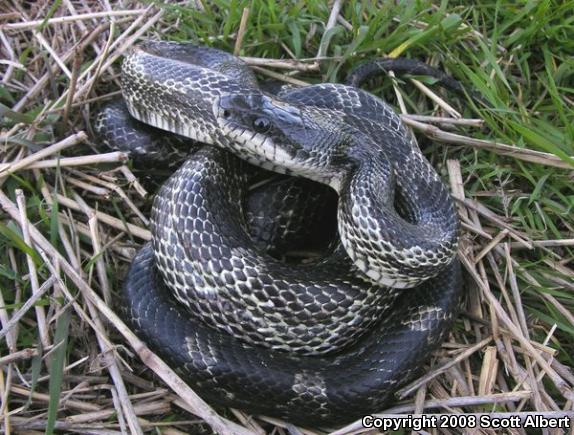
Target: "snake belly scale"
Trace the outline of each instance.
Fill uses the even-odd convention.
[[[187,44],[147,41],[128,53],[123,63],[122,80],[123,95],[131,115],[143,123],[208,144],[196,150],[163,186],[155,198],[151,216],[153,241],[142,248],[132,262],[123,291],[123,309],[137,334],[166,360],[204,397],[212,402],[307,425],[334,424],[377,411],[393,400],[393,393],[417,373],[448,332],[459,305],[462,285],[456,254],[459,225],[449,193],[393,110],[377,97],[350,85],[322,84],[270,94],[259,88],[251,70],[236,57],[218,50]],[[310,264],[288,264],[270,255],[256,243],[248,227],[250,181],[257,170],[251,164],[266,170],[302,177],[330,186],[338,193],[337,220],[339,237],[325,256]]]

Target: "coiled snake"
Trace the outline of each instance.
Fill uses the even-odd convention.
[[[460,299],[461,285],[459,265],[455,258],[459,225],[449,193],[393,110],[380,99],[351,85],[321,84],[287,90],[275,96],[260,89],[251,70],[237,58],[221,51],[187,44],[146,41],[124,58],[122,74],[123,96],[132,116],[147,124],[211,145],[197,149],[163,186],[155,199],[151,215],[153,241],[143,247],[132,261],[123,292],[123,309],[137,333],[178,371],[205,398],[215,403],[304,424],[334,424],[379,410],[393,398],[393,392],[415,375],[448,331]],[[256,228],[258,212],[250,209],[249,188],[260,171],[245,162],[276,172],[303,177],[328,186],[337,192],[337,237],[325,256],[311,263],[288,264],[261,248],[261,239],[276,237]],[[304,201],[318,201],[310,192],[330,190],[306,179],[280,179],[279,197],[288,198],[293,188],[308,194]],[[275,238],[289,247],[290,224],[278,224],[294,212],[275,208],[267,228],[283,233]],[[111,128],[102,114],[96,125],[104,139],[111,135],[117,116],[111,111]],[[295,226],[312,225],[300,218]],[[262,202],[272,202],[264,192]]]

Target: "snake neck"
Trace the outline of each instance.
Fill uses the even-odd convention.
[[[343,245],[357,268],[371,280],[382,285],[398,288],[411,288],[436,275],[449,265],[456,253],[458,238],[459,224],[450,194],[430,165],[421,154],[402,147],[403,153],[399,158],[391,152],[383,152],[378,146],[376,152],[354,150],[355,156],[360,155],[357,169],[343,178],[339,191],[338,226]],[[412,174],[421,174],[421,179],[428,182],[413,181]],[[392,150],[393,146],[384,148]]]

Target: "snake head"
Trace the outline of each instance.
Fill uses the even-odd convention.
[[[321,109],[287,103],[274,97],[259,93],[250,94],[232,94],[219,97],[214,105],[214,115],[223,133],[236,154],[256,165],[278,172],[298,175],[330,185],[338,190],[344,167],[345,135],[343,130],[334,125],[336,121],[321,114]]]

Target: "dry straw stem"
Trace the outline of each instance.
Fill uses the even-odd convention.
[[[101,290],[106,303],[111,306],[112,299],[110,286],[105,267],[103,253],[101,249],[101,243],[99,234],[98,221],[95,213],[76,192],[74,196],[82,211],[88,216],[88,223],[93,250],[93,258],[96,258],[96,269]],[[108,349],[101,350],[105,353]],[[92,318],[96,317],[93,313]]]
[[[22,190],[18,189],[15,193],[19,211],[20,219],[19,223],[22,231],[24,242],[29,246],[33,246],[31,240],[29,222],[27,218],[26,204]],[[35,309],[40,339],[44,348],[49,347],[51,343],[48,332],[48,328],[45,310],[44,307],[36,305]],[[28,254],[26,258],[30,282],[32,290],[32,295],[37,294],[41,292],[36,267],[32,256]]]
[[[130,46],[160,19],[162,11],[157,12],[153,16],[148,18],[148,14],[155,8],[149,5],[140,15],[122,34],[117,37],[109,48],[110,50],[115,49],[115,51],[107,56],[105,61],[102,66],[101,61],[104,57],[101,55],[93,61],[93,63],[81,73],[77,80],[78,82],[84,81],[80,86],[75,93],[74,100],[82,96],[88,90],[92,88],[94,80],[98,78],[95,74],[87,78],[94,70],[105,70],[111,66]],[[45,87],[52,73],[48,71],[36,85],[14,106],[13,110],[19,111]],[[63,57],[60,61],[65,62],[72,58],[78,48],[81,52],[86,45],[94,41],[96,35],[91,33],[84,36],[86,39],[75,44]],[[68,88],[52,106],[57,108],[66,98],[70,91]],[[101,32],[110,27],[103,24],[101,28],[95,29]]]
[[[84,298],[93,304],[96,309],[120,332],[142,360],[150,368],[168,385],[191,405],[194,413],[204,419],[215,430],[223,434],[231,434],[244,435],[252,433],[235,423],[222,418],[193,391],[167,364],[151,351],[147,347],[121,320],[92,289],[58,251],[34,227],[30,225],[30,235],[35,244],[57,262],[65,274],[71,279],[81,292]],[[0,191],[0,205],[14,220],[18,221],[19,214],[16,206],[4,193]]]
[[[551,247],[574,246],[574,239],[550,239],[546,240],[531,240],[530,243],[533,248],[540,248],[547,247],[545,248]],[[516,242],[512,242],[508,245],[513,249],[527,249],[529,248],[520,243]]]
[[[481,396],[491,394],[495,384],[498,367],[497,351],[495,346],[489,346],[484,353],[478,388],[478,394]]]
[[[496,235],[474,258],[474,262],[477,263],[483,258],[509,234],[509,229],[504,229]]]
[[[34,169],[41,169],[61,167],[86,166],[95,164],[116,163],[123,163],[127,161],[128,157],[126,153],[116,151],[114,152],[91,155],[72,157],[64,157],[56,159],[40,160],[21,168],[13,169],[10,164],[0,164],[0,174],[4,171],[8,171],[8,173],[12,173],[19,169],[25,169],[29,170]]]
[[[519,401],[528,398],[532,395],[532,391],[516,391],[512,392],[461,397],[450,397],[446,399],[429,400],[425,401],[423,407],[425,410],[435,408],[442,408],[466,406],[477,406],[489,404],[512,402]],[[395,414],[411,412],[415,410],[415,404],[407,404],[405,405],[399,405],[386,410],[381,414]]]
[[[283,69],[301,71],[319,71],[319,64],[316,62],[308,63],[297,60],[272,59],[249,57],[244,56],[240,58],[245,61],[248,65],[253,66],[267,67],[279,69]]]
[[[463,116],[443,99],[439,97],[436,93],[432,92],[428,87],[419,81],[415,79],[410,79],[411,82],[424,94],[428,97],[446,112],[451,115],[455,119],[459,119]]]
[[[396,79],[394,78],[396,77],[393,71],[388,71],[388,74],[392,82],[393,88],[400,110],[402,116],[408,115],[408,113],[404,99],[402,95]]]
[[[567,169],[574,169],[573,165],[562,160],[553,154],[541,152],[524,148],[520,148],[515,146],[481,139],[477,139],[445,131],[440,129],[435,126],[427,124],[408,118],[403,118],[405,123],[414,129],[421,132],[430,138],[441,142],[459,145],[471,146],[475,148],[489,150],[501,155],[511,156],[517,159],[549,166]]]
[[[86,133],[82,131],[72,135],[61,141],[54,144],[26,157],[2,167],[0,170],[0,179],[26,167],[44,158],[85,141],[87,137]]]
[[[91,20],[101,18],[119,16],[140,15],[146,11],[146,9],[137,9],[133,10],[127,10],[107,11],[87,13],[53,18],[46,20],[36,20],[13,23],[0,24],[0,30],[15,30],[34,29],[41,25],[50,25],[66,23],[83,20]]]
[[[14,105],[13,110],[20,111],[41,92],[45,89],[49,82],[55,72],[55,67],[50,67],[48,71],[43,75],[41,77],[23,97]],[[104,32],[109,26],[105,24],[102,24],[93,31],[83,36],[83,39],[78,42],[71,48],[67,52],[62,55],[62,60],[66,62],[71,59],[78,48],[81,50],[92,42],[98,37],[100,33]]]
[[[126,36],[134,29],[136,23],[141,24],[146,16],[146,14],[142,14],[134,23],[107,48],[106,53],[104,53],[91,64],[80,76],[78,80],[84,79],[94,70],[97,72],[108,69],[126,50],[134,44],[136,40],[140,37],[158,21],[163,13],[160,10],[141,26],[134,34],[129,37]],[[79,88],[76,93],[76,98],[82,97],[92,88],[99,75],[95,74],[85,81]],[[67,97],[69,90],[66,90],[63,94],[53,105],[55,107],[59,106]],[[151,6],[147,9],[151,11]],[[110,50],[117,48],[113,52]],[[122,44],[119,43],[125,39]],[[108,49],[110,54],[108,56]]]
[[[36,31],[33,31],[34,36],[54,60],[56,64],[60,69],[67,77],[71,79],[72,75],[71,71],[68,68],[65,63],[60,57],[54,50],[46,40],[42,34]]]
[[[88,310],[93,321],[99,332],[96,336],[100,349],[106,360],[106,366],[114,383],[120,406],[115,409],[113,412],[122,411],[123,415],[120,414],[121,418],[125,418],[133,434],[143,435],[143,432],[136,417],[137,414],[128,396],[127,390],[120,372],[118,362],[115,356],[113,347],[109,345],[110,341],[105,335],[105,329],[98,313],[92,304],[88,302]],[[89,216],[88,220],[90,229],[90,234],[94,250],[94,255],[97,259],[96,264],[100,284],[106,303],[111,304],[111,292],[104,265],[103,259],[100,255],[100,247],[99,232],[97,226],[97,221],[95,214],[79,196],[76,199],[85,213]],[[78,263],[75,270],[81,270]],[[73,417],[68,417],[68,422]]]
[[[264,435],[266,433],[264,429],[260,426],[254,418],[239,410],[235,409],[230,409],[234,415],[242,425],[248,428],[256,434],[260,435]]]
[[[35,348],[27,348],[9,354],[0,358],[0,368],[7,365],[12,364],[20,360],[25,360],[39,355],[39,350]]]
[[[151,240],[151,232],[148,230],[134,224],[127,222],[121,220],[103,212],[98,211],[94,211],[94,214],[98,220],[116,229],[128,232],[131,235],[145,241]],[[81,206],[75,201],[60,194],[56,194],[55,197],[59,204],[77,211],[81,211]],[[46,199],[50,204],[52,200],[50,195]]]
[[[253,66],[252,68],[253,70],[271,78],[277,80],[283,81],[283,82],[297,86],[309,86],[309,83],[306,82],[287,75],[278,73],[258,66]]]
[[[53,285],[56,279],[53,275],[38,288],[36,290],[32,295],[16,312],[12,314],[9,320],[5,324],[3,321],[3,327],[0,331],[0,339],[6,336],[18,323],[22,318],[36,303]]]
[[[493,304],[491,299],[489,305],[491,325],[501,358],[503,359],[511,374],[517,382],[517,388],[521,386],[532,389],[533,395],[531,400],[536,409],[544,409],[543,401],[537,381],[529,381],[535,377],[531,360],[532,347],[525,352],[521,350],[525,358],[526,369],[522,368],[517,362],[514,352],[514,348],[511,344],[508,334],[510,332],[499,327],[499,318],[503,316],[503,322],[508,324],[508,317],[502,306]],[[478,262],[478,264],[471,263],[463,253],[461,255],[462,260],[467,269],[471,269],[471,273],[475,280],[480,284],[479,288],[488,295],[490,294],[490,286],[485,274],[485,268],[483,262]],[[500,288],[510,312],[510,317],[513,323],[519,324],[518,319],[523,309],[519,298],[515,298],[515,305],[513,305],[507,293],[503,282],[499,275],[497,267],[491,267],[499,284]],[[497,266],[490,252],[487,257],[491,265]],[[528,340],[528,334],[524,332],[524,327],[519,334],[525,334],[522,343]],[[477,214],[475,209],[471,209],[470,214],[476,219]],[[499,334],[504,334],[501,338]]]
[[[72,431],[78,433],[96,433],[101,434],[103,430],[116,427],[118,424],[101,423],[115,416],[117,409],[107,409],[93,412],[82,412],[81,414],[71,415],[62,420],[58,420],[55,425],[56,429],[61,430]],[[134,406],[134,411],[137,418],[138,422],[149,427],[152,425],[140,416],[155,415],[160,416],[170,411],[168,402],[160,402],[141,403]],[[47,425],[47,421],[42,419],[30,419],[17,417],[13,419],[13,425],[19,429],[37,429],[44,430]],[[116,433],[121,434],[126,432],[118,432],[106,430],[104,433]]]
[[[240,24],[235,43],[234,51],[234,55],[237,56],[240,54],[243,40],[245,33],[250,12],[249,8],[243,8]]]
[[[79,180],[75,180],[67,176],[67,180],[72,183],[89,190],[95,190],[114,191],[128,206],[147,227],[149,221],[129,197],[123,189],[115,182],[109,182],[97,177],[92,176],[79,171],[72,170],[71,173],[83,179],[95,184],[99,184],[107,189],[101,189],[96,186],[91,185]],[[108,192],[103,195],[108,195]]]
[[[83,412],[96,412],[101,410],[102,408],[89,402],[69,399],[65,401],[65,407],[69,409],[78,411]],[[36,392],[33,392],[28,389],[17,386],[12,386],[11,391],[16,394],[25,397],[30,397],[35,400],[46,403],[49,403],[50,399],[49,395]]]
[[[462,352],[458,355],[441,366],[437,367],[420,378],[397,391],[396,396],[400,399],[404,398],[411,394],[428,382],[437,376],[445,372],[450,368],[455,365],[468,358],[492,341],[492,337],[487,337],[480,342],[470,347]]]
[[[70,79],[69,90],[66,101],[64,109],[63,122],[66,126],[68,124],[69,116],[72,105],[77,84],[77,82],[83,58],[82,52],[78,49],[75,50],[73,61],[73,65],[72,74]]]
[[[546,373],[550,379],[561,393],[567,400],[574,401],[574,390],[558,374],[532,345],[528,339],[523,334],[513,323],[500,304],[498,300],[493,295],[488,287],[477,273],[473,266],[472,262],[465,256],[461,255],[461,260],[467,271],[478,285],[484,295],[496,313],[498,319],[500,319],[516,340],[519,341],[522,347],[527,350],[530,357],[535,360]]]
[[[465,126],[481,128],[484,124],[484,121],[480,119],[456,118],[452,118],[440,116],[417,115],[415,114],[402,114],[400,119],[406,120],[410,120],[419,121],[423,123],[429,123],[445,125],[456,126]]]
[[[325,26],[325,33],[335,27],[342,5],[342,0],[334,0],[332,4],[331,9],[328,20]],[[324,44],[320,44],[319,49],[317,53],[316,58],[321,58],[325,57],[326,53],[327,46]]]
[[[259,419],[263,421],[271,424],[279,428],[285,429],[284,433],[296,435],[321,435],[327,432],[323,431],[316,431],[306,428],[299,427],[284,421],[280,419],[264,416],[259,416]]]

